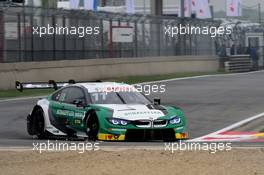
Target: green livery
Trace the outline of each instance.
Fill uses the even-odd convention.
[[[27,118],[27,130],[30,135],[36,135],[40,138],[57,137],[86,138],[93,140],[118,141],[134,141],[159,140],[170,141],[188,138],[186,124],[186,120],[183,111],[179,108],[172,106],[167,106],[156,103],[152,103],[149,99],[139,92],[132,86],[125,84],[108,82],[110,83],[84,83],[68,85],[58,90],[46,98],[39,100]],[[113,91],[117,85],[121,89],[126,89],[129,91]]]

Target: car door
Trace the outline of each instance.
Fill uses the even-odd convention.
[[[66,96],[63,102],[63,110],[68,114],[67,116],[69,128],[70,127],[74,129],[81,130],[85,127],[84,126],[83,119],[85,118],[86,112],[85,106],[87,105],[87,101],[84,90],[80,87],[76,87],[78,86],[74,87],[69,87],[66,92]]]
[[[65,103],[66,97],[68,93],[69,88],[63,88],[52,95],[50,102],[50,108],[49,112],[50,120],[51,124],[58,128],[59,129],[64,132],[66,132],[69,130],[66,128],[66,124],[67,126],[69,122],[68,120],[69,116],[70,116],[69,111],[65,110]]]

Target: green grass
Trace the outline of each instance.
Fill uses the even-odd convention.
[[[264,133],[264,128],[261,130],[259,131],[262,133]]]
[[[143,82],[154,81],[169,79],[175,78],[179,78],[188,77],[206,75],[221,74],[224,72],[188,72],[184,73],[177,73],[165,75],[142,76],[138,76],[120,77],[111,79],[103,80],[105,81],[109,81],[122,82],[130,84],[134,84]],[[46,90],[25,90],[22,92],[20,92],[16,90],[10,90],[0,91],[0,99],[13,98],[22,97],[41,96],[45,96],[55,91],[51,89],[50,90],[44,89]]]
[[[12,98],[23,97],[40,96],[48,95],[49,94],[55,90],[50,89],[46,89],[44,90],[25,90],[22,92],[20,92],[16,90],[10,90],[0,91],[0,99]]]

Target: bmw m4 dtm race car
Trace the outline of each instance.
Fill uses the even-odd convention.
[[[33,108],[32,112],[27,116],[27,130],[29,135],[35,135],[41,139],[54,137],[77,138],[107,141],[139,141],[156,140],[173,141],[183,139],[187,139],[188,135],[187,133],[185,116],[182,110],[178,107],[161,105],[160,100],[156,99],[154,103],[141,93],[136,90],[134,86],[121,83],[103,82],[75,83],[74,81],[67,83],[56,83],[52,81],[48,83],[22,83],[16,82],[17,90],[30,89],[52,88],[59,89],[47,97],[39,100]]]

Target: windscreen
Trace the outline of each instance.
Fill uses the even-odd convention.
[[[138,92],[106,92],[108,93],[102,92],[96,92],[94,93],[90,93],[92,103],[97,104],[150,104],[151,102],[145,96]]]

